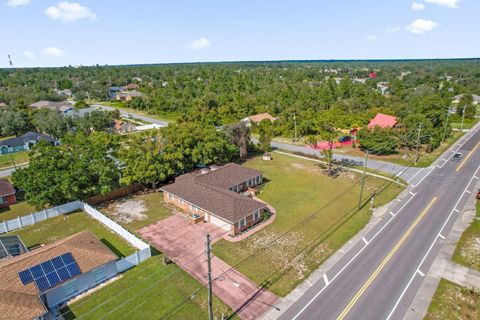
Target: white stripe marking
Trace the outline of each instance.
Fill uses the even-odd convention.
[[[323,276],[324,282],[325,282],[325,286],[328,286],[329,285],[329,281],[326,272]]]
[[[395,217],[395,214],[391,211],[388,212],[393,216],[391,217]]]
[[[362,239],[367,246],[369,242],[364,238],[366,237],[362,237]]]
[[[457,212],[461,212],[457,209],[453,209],[453,211]]]
[[[388,320],[391,318],[403,297],[413,281],[415,277],[416,273],[417,272],[415,272],[410,279],[406,286],[397,300],[394,306],[388,316],[386,320]],[[430,252],[433,248],[438,238],[438,235],[433,241],[431,245],[422,259],[419,265],[417,270],[420,268],[428,256]],[[455,209],[453,209],[450,213],[449,215],[440,229],[439,234],[441,234],[441,233],[447,224],[451,217]],[[454,208],[458,205],[461,200],[463,196],[463,194],[461,195],[454,207]],[[480,165],[475,172],[474,174],[475,176],[480,169]],[[467,186],[473,181],[473,176],[470,181]]]
[[[425,277],[425,274],[419,269],[416,271],[423,277]]]
[[[441,234],[437,235],[442,239],[445,240],[446,239],[445,236],[444,236]]]
[[[464,191],[467,192],[469,194],[471,194],[471,191],[467,190]]]

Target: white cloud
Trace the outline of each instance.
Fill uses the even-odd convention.
[[[41,51],[41,54],[46,57],[53,58],[60,58],[64,55],[64,51],[58,48],[54,47],[47,47]]]
[[[416,20],[412,22],[409,26],[406,27],[406,30],[412,33],[417,34],[422,34],[420,33],[431,31],[437,27],[437,23],[431,20],[417,19]]]
[[[189,45],[190,49],[194,50],[198,50],[206,48],[210,46],[210,42],[207,38],[203,37],[202,38],[195,40]]]
[[[451,8],[455,8],[459,7],[456,5],[461,1],[459,0],[425,0],[426,3],[436,4],[436,5],[449,7]]]
[[[395,33],[401,31],[401,27],[400,26],[396,26],[398,27],[388,28],[385,30],[390,33]]]
[[[32,51],[26,50],[23,52],[23,56],[28,60],[32,60],[35,59],[36,56],[35,55]]]
[[[6,4],[6,5],[10,7],[14,7],[25,6],[31,3],[31,0],[8,0]]]
[[[425,8],[425,4],[416,2],[413,2],[411,6],[412,9],[416,11],[420,11],[424,9]]]
[[[368,35],[366,38],[368,42],[373,42],[377,41],[378,37],[377,35]]]
[[[55,6],[51,6],[46,9],[45,12],[48,17],[53,20],[58,20],[64,22],[74,22],[80,19],[85,19],[96,20],[97,18],[96,16],[88,7],[80,5],[79,3],[65,1],[61,1]]]

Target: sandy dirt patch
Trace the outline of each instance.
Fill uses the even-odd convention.
[[[112,205],[112,207],[108,210],[113,217],[119,221],[123,223],[130,223],[134,221],[143,220],[147,219],[147,215],[145,213],[147,210],[143,200],[138,200],[128,199]]]

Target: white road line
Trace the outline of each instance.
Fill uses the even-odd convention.
[[[453,214],[454,210],[457,210],[453,209],[450,213],[449,215],[440,229],[440,230],[435,238],[418,266],[417,270],[420,268],[428,256],[430,252],[434,246],[438,238],[440,237],[443,230]],[[410,279],[400,296],[397,300],[394,306],[388,316],[386,320],[389,320],[392,316],[406,292],[410,286],[414,279],[417,273],[418,272],[415,272]],[[466,187],[464,191],[462,194],[459,198],[454,206],[454,209],[458,205],[462,198],[465,193]],[[475,172],[474,177],[480,169],[480,165]],[[473,176],[467,185],[467,188],[473,180]]]
[[[435,171],[435,167],[431,167],[433,168],[424,176],[422,178],[415,186],[414,184],[414,187],[418,187],[418,185],[419,185],[423,182],[425,178],[433,172],[434,169]]]
[[[369,242],[364,238],[366,237],[362,237],[362,239],[367,246]]]
[[[425,277],[425,274],[419,269],[417,270],[418,274],[419,274],[423,277]]]
[[[324,282],[325,282],[325,286],[328,286],[329,285],[329,281],[326,272],[323,276]]]
[[[439,232],[438,237],[439,237],[444,240],[446,239],[445,236],[444,236],[440,233]]]
[[[456,209],[452,209],[454,210],[452,211],[459,212],[461,211],[455,208]]]
[[[422,170],[416,171],[418,172],[414,174],[407,182],[408,183],[409,183],[421,172],[425,170],[425,168],[420,169]]]
[[[372,243],[375,238],[387,227],[389,223],[395,219],[393,217],[387,221],[375,234],[370,240],[369,244],[367,244],[360,249],[339,271],[335,274],[329,282],[330,283],[334,281],[364,250],[371,243]],[[309,300],[305,305],[292,319],[293,320],[297,319],[301,315],[318,297],[328,286],[325,286],[315,294],[316,295]],[[415,197],[413,196],[407,200],[397,212],[397,214]]]
[[[415,195],[415,192],[414,194],[411,190],[409,193],[413,196]]]
[[[479,179],[479,177],[475,176],[474,175],[474,179]]]
[[[391,211],[389,211],[390,215],[392,215],[392,217],[395,217],[395,214]]]
[[[467,192],[469,194],[471,194],[471,191],[467,190],[464,191]]]

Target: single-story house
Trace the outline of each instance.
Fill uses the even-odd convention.
[[[115,99],[118,100],[125,101],[129,101],[133,98],[140,97],[142,97],[142,93],[138,91],[133,90],[131,91],[122,91],[115,94]]]
[[[122,121],[124,120],[114,120],[114,129],[116,133],[120,134],[124,134],[129,132],[133,132],[137,130],[135,125],[133,123]]]
[[[0,155],[6,154],[13,153],[26,150],[30,150],[32,146],[36,144],[40,141],[45,141],[51,143],[55,143],[55,140],[51,137],[45,134],[30,131],[21,136],[4,140],[0,140]]]
[[[51,311],[72,298],[92,288],[117,274],[116,262],[117,257],[105,244],[100,241],[89,231],[83,231],[58,241],[28,252],[0,261],[0,272],[2,276],[0,280],[0,315],[8,315],[9,320],[39,320],[50,319]]]
[[[67,115],[74,118],[82,118],[94,111],[97,111],[98,109],[99,108],[91,107],[87,107],[89,108],[74,109],[72,113]]]
[[[462,98],[465,94],[461,94],[454,96],[454,97],[452,101],[453,104],[458,104]],[[474,105],[478,105],[480,102],[480,96],[475,94],[471,94],[473,102]]]
[[[262,114],[258,114],[246,117],[240,121],[247,124],[248,126],[254,123],[258,124],[259,123],[263,120],[268,120],[272,122],[273,122],[277,119],[268,113],[260,113]]]
[[[63,115],[69,115],[73,113],[74,109],[72,104],[65,102],[40,101],[37,102],[32,104],[29,106],[33,109],[46,109],[55,110],[59,112]]]
[[[385,128],[391,128],[395,127],[398,123],[397,118],[394,116],[379,113],[369,122],[368,127],[370,129],[372,129],[376,127]]]
[[[0,179],[0,208],[12,205],[16,203],[17,202],[16,195],[16,191],[12,184],[7,180],[1,179]]]
[[[377,83],[377,90],[383,95],[387,94],[389,90],[389,87],[387,82],[381,82]]]
[[[267,208],[266,204],[255,200],[241,193],[259,185],[264,181],[262,172],[233,163],[222,166],[214,166],[185,174],[176,178],[174,183],[160,188],[164,193],[164,202],[173,204],[189,214],[194,222],[202,221],[213,224],[233,235],[238,234],[261,221],[263,213]]]

